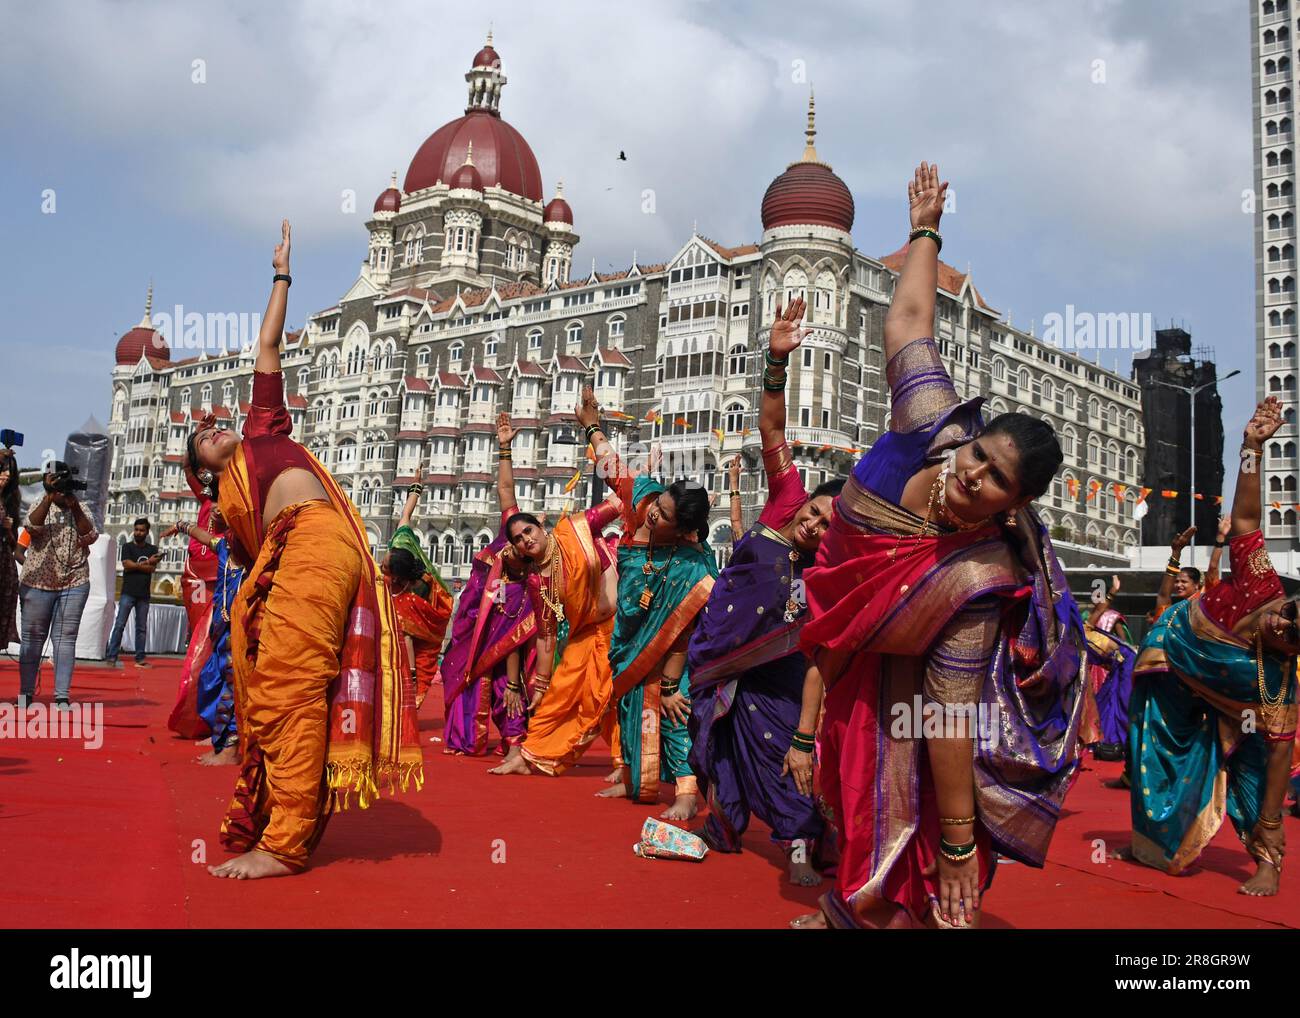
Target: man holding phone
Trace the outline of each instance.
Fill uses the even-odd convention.
[[[151,593],[151,577],[163,555],[157,547],[149,543],[150,524],[147,518],[139,518],[134,523],[133,540],[119,546],[123,575],[116,617],[106,652],[107,663],[113,667],[121,667],[117,660],[121,647],[121,641],[128,617],[133,611],[135,618],[135,655],[137,667],[149,667],[146,658],[148,612]]]

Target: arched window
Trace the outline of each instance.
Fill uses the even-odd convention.
[[[724,412],[724,429],[727,433],[740,434],[743,430],[744,425],[745,405],[738,401],[728,404]]]
[[[566,328],[566,340],[568,344],[573,345],[581,344],[583,337],[583,324],[580,322],[572,322]]]
[[[744,345],[737,344],[732,346],[729,352],[729,374],[733,376],[743,376],[747,370],[747,351]]]
[[[458,367],[462,359],[464,347],[462,343],[458,342],[452,344],[449,350],[449,361],[452,366]]]

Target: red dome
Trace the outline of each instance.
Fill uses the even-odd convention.
[[[573,214],[571,208],[565,199],[557,195],[545,206],[543,219],[545,223],[558,222],[573,226]]]
[[[538,203],[542,201],[541,175],[536,158],[525,139],[496,113],[485,110],[475,110],[438,129],[421,145],[410,164],[403,189],[408,194],[432,186],[440,180],[449,183],[465,162],[471,141],[473,145],[473,162],[483,186],[499,186],[507,191]]]
[[[483,189],[482,179],[476,167],[470,163],[466,163],[456,170],[448,183],[451,189],[468,189],[482,193]]]
[[[382,192],[375,201],[373,208],[373,212],[390,212],[395,213],[400,210],[401,202],[401,192],[395,187],[389,187]]]
[[[475,56],[472,63],[472,68],[485,67],[489,68],[500,66],[500,57],[490,43],[482,48]]]
[[[845,183],[827,166],[818,162],[802,161],[793,164],[770,184],[762,200],[761,214],[763,229],[789,225],[824,225],[851,232],[855,211],[852,195]]]
[[[155,330],[140,325],[127,332],[118,340],[115,350],[115,360],[118,365],[135,365],[143,354],[147,354],[151,360],[170,361],[170,351],[162,335]]]

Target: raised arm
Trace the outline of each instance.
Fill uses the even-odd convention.
[[[777,447],[785,441],[786,414],[785,386],[787,381],[787,365],[790,354],[798,348],[811,330],[801,326],[807,303],[799,296],[784,311],[778,301],[775,320],[769,333],[769,347],[765,357],[765,368],[763,376],[763,391],[759,421],[760,434],[764,451]]]
[[[729,511],[733,542],[739,540],[744,531],[741,492],[740,487],[740,470],[742,459],[741,455],[737,452],[729,464]]]
[[[1221,581],[1221,561],[1224,549],[1232,524],[1231,514],[1220,517],[1214,547],[1211,553],[1208,566],[1204,578],[1204,586],[1207,591]]]
[[[1120,581],[1118,575],[1112,575],[1109,587],[1100,597],[1096,599],[1085,621],[1091,621],[1100,617],[1111,607],[1113,600],[1120,590]]]
[[[886,362],[909,342],[933,334],[938,271],[939,242],[927,234],[916,235],[918,230],[930,230],[937,234],[948,183],[940,183],[937,165],[921,162],[907,188],[910,211],[911,237],[884,326],[884,354]]]
[[[1171,555],[1166,567],[1163,579],[1157,595],[1155,614],[1157,618],[1172,602],[1173,586],[1181,570],[1180,559],[1182,550],[1187,546],[1195,532],[1196,527],[1190,527],[1175,537],[1171,543]]]
[[[259,332],[255,371],[272,373],[281,371],[280,344],[282,339],[286,315],[289,284],[287,280],[276,279],[273,283],[272,290]],[[288,276],[290,255],[290,225],[287,219],[282,221],[282,240],[273,253],[273,265],[276,275]]]
[[[513,427],[508,413],[503,411],[498,414],[497,423],[497,433],[499,445],[498,494],[502,512],[517,506],[512,465],[511,443],[517,432]]]
[[[1269,396],[1259,404],[1244,430],[1241,460],[1231,513],[1231,533],[1233,537],[1251,533],[1260,528],[1262,518],[1261,497],[1261,462],[1265,443],[1282,425],[1282,408],[1276,396]]]
[[[417,465],[404,505],[402,514],[399,521],[399,527],[410,525],[417,509],[419,500],[423,490],[422,481],[422,468]]]

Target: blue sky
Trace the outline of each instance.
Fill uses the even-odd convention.
[[[956,212],[944,218],[945,260],[972,272],[986,299],[1022,325],[1066,309],[1153,313],[1160,328],[1175,319],[1243,375],[1223,386],[1228,450],[1254,402],[1252,219],[1241,211],[1241,192],[1252,184],[1249,22],[1246,4],[1201,0],[1059,3],[861,2],[785,4],[665,3],[637,10],[600,3],[357,3],[213,4],[84,0],[10,9],[0,41],[0,129],[8,143],[0,174],[5,371],[0,374],[0,424],[26,432],[29,462],[93,414],[106,420],[114,340],[140,319],[147,282],[155,281],[155,308],[260,313],[281,215],[295,222],[291,324],[333,303],[354,279],[366,248],[364,222],[375,197],[433,130],[463,111],[466,70],[491,21],[507,81],[500,109],[535,149],[548,197],[562,178],[580,236],[575,272],[665,259],[693,228],[728,245],[758,240],[761,196],[769,180],[800,155],[809,83],[817,90],[818,150],[855,194],[857,246],[879,256],[906,239],[905,182],[916,160],[935,159],[956,192]],[[340,210],[346,190],[356,191],[357,213]],[[55,192],[56,213],[41,213],[46,190]],[[654,214],[643,212],[644,190],[654,190]]]

